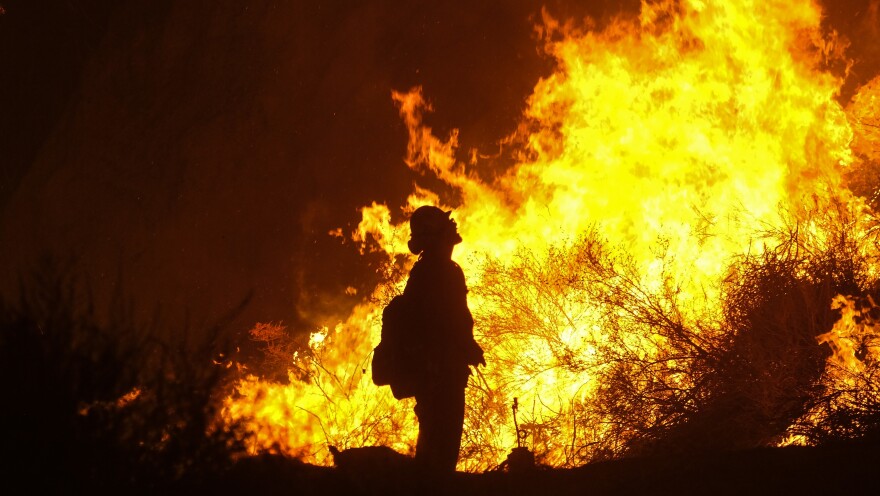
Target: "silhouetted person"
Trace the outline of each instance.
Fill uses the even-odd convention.
[[[467,305],[467,288],[462,270],[451,258],[454,246],[462,241],[455,221],[450,218],[451,213],[432,206],[422,206],[411,215],[410,224],[412,235],[408,245],[411,252],[420,256],[412,269],[404,292],[410,300],[416,319],[412,339],[418,365],[415,412],[418,418],[419,430],[416,452],[416,461],[422,468],[438,472],[452,472],[456,467],[462,434],[465,405],[465,390],[470,372],[469,365],[485,364],[483,351],[473,339],[473,320]]]

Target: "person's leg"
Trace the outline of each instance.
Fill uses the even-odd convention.
[[[440,433],[438,441],[437,456],[437,464],[440,469],[445,471],[454,472],[457,464],[460,449],[465,409],[465,397],[463,388],[449,388],[444,395],[443,415],[438,421],[438,429]]]
[[[417,396],[417,404],[415,410],[419,423],[419,434],[416,450],[416,460],[425,468],[436,471],[453,472],[457,463],[463,429],[465,402],[464,389],[459,387],[436,388],[429,394]]]

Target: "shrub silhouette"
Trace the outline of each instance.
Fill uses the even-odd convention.
[[[0,389],[5,400],[0,416],[3,433],[2,454],[10,474],[28,489],[77,492],[100,488],[105,489],[146,491],[217,473],[230,465],[232,456],[242,451],[243,435],[234,427],[227,428],[216,424],[218,389],[223,387],[226,369],[211,362],[224,351],[214,338],[212,345],[193,346],[186,343],[185,332],[177,343],[161,342],[154,337],[155,326],[143,328],[136,326],[119,297],[107,323],[99,323],[89,298],[63,268],[47,262],[23,284],[18,303],[0,302]],[[208,331],[216,339],[218,328]]]

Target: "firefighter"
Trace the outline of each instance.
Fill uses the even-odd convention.
[[[467,289],[462,269],[451,259],[454,246],[462,241],[450,212],[431,206],[421,206],[410,217],[411,236],[408,245],[411,252],[419,256],[410,273],[404,293],[410,300],[416,318],[412,337],[415,362],[419,364],[415,392],[415,412],[420,426],[416,450],[416,461],[422,467],[433,472],[452,472],[456,467],[461,441],[465,408],[465,391],[471,366],[485,365],[483,351],[473,338],[473,320],[467,304]]]

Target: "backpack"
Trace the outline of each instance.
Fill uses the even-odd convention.
[[[415,371],[415,354],[413,348],[408,342],[412,333],[411,329],[415,320],[414,312],[407,298],[401,294],[393,298],[383,311],[380,344],[373,350],[372,369],[372,378],[375,385],[380,386],[389,385],[395,398],[400,399],[414,396],[417,382]]]

